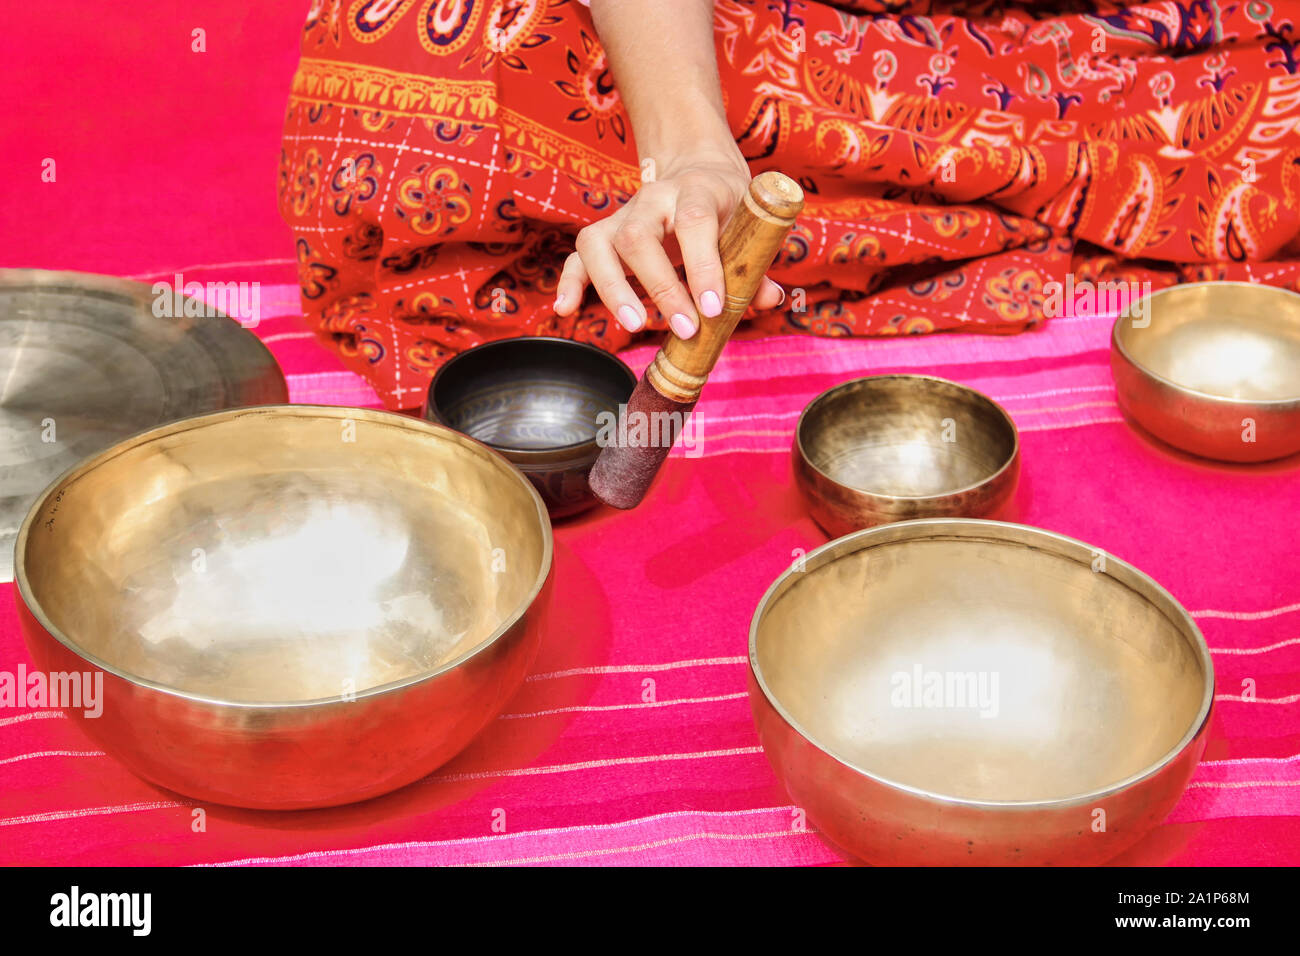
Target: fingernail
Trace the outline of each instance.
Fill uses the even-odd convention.
[[[779,283],[771,282],[778,290],[780,294],[780,299],[776,307],[783,305],[786,299],[786,290]]]
[[[717,294],[711,290],[703,293],[700,300],[701,310],[706,317],[715,317],[721,313],[722,309],[720,300]]]
[[[623,305],[619,307],[617,314],[619,321],[628,331],[633,332],[639,331],[644,324],[644,320],[636,310],[629,305]]]
[[[565,294],[561,293],[556,296],[553,309],[557,311],[562,308],[567,298]]]
[[[672,315],[669,321],[670,326],[674,334],[681,339],[687,339],[691,337],[695,334],[696,330],[695,324],[691,318],[682,313],[677,313]]]

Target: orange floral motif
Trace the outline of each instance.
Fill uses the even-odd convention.
[[[397,216],[405,221],[413,231],[423,236],[451,233],[469,218],[472,211],[468,187],[452,167],[423,164],[397,184]]]
[[[322,256],[305,239],[299,238],[296,242],[298,280],[302,296],[307,300],[314,300],[319,298],[335,285],[338,272],[336,268],[317,260]]]
[[[1035,271],[1030,269],[1019,270],[1009,267],[988,280],[984,299],[986,304],[1008,322],[1029,321],[1041,316],[1044,298],[1042,277]]]
[[[375,303],[372,297],[365,293],[346,296],[338,299],[321,311],[321,328],[329,332],[352,332],[359,321],[375,310]]]
[[[460,317],[453,304],[430,291],[421,291],[409,299],[405,298],[398,299],[394,304],[393,311],[395,320],[414,325],[453,325],[458,323]]]
[[[973,210],[956,208],[952,210],[945,210],[937,214],[925,214],[921,216],[922,220],[932,225],[938,235],[948,239],[968,236],[971,230],[979,225],[983,218]]]
[[[347,215],[352,208],[354,202],[359,203],[372,199],[377,194],[383,169],[372,153],[366,152],[345,158],[331,179],[331,189],[334,194],[333,208],[336,213],[341,216]]]
[[[418,339],[408,347],[405,354],[413,369],[433,371],[447,359],[456,354],[456,350],[445,348],[434,342],[424,339]]]
[[[884,254],[879,237],[873,233],[857,234],[848,232],[830,247],[829,254],[829,261],[838,264],[876,259],[884,261]]]
[[[288,205],[289,212],[296,217],[306,216],[312,209],[320,189],[322,171],[324,162],[319,152],[312,147],[304,153],[298,163],[294,165],[291,176],[282,193]]]
[[[580,122],[594,120],[598,137],[604,137],[607,127],[622,143],[626,137],[626,125],[620,109],[621,101],[613,82],[605,52],[595,39],[584,31],[580,33],[581,52],[571,49],[566,50],[566,66],[573,80],[558,79],[553,82],[565,95],[581,102],[567,115],[569,120]]]

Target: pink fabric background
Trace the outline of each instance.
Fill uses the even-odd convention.
[[[812,549],[826,539],[803,514],[789,479],[788,446],[798,412],[816,393],[852,376],[890,370],[925,370],[972,385],[1004,403],[1022,430],[1024,466],[1018,519],[1080,538],[1147,570],[1195,614],[1215,655],[1219,703],[1206,758],[1170,819],[1117,862],[1187,864],[1300,863],[1300,459],[1254,467],[1213,466],[1155,446],[1121,422],[1106,364],[1108,320],[1076,317],[1012,339],[952,336],[890,341],[771,339],[732,342],[698,409],[705,456],[671,458],[648,504],[631,514],[597,513],[556,530],[557,603],[539,662],[506,713],[459,757],[432,777],[378,801],[334,810],[277,815],[207,806],[207,831],[194,834],[188,802],[142,782],[95,749],[70,720],[53,711],[0,710],[0,863],[274,863],[320,864],[465,863],[838,863],[844,858],[814,833],[794,830],[791,805],[758,749],[744,692],[746,630],[753,606],[796,549]],[[0,111],[0,169],[10,187],[0,239],[0,265],[79,269],[123,275],[263,282],[261,335],[286,371],[292,400],[376,406],[374,394],[317,345],[299,317],[288,233],[275,217],[273,194],[279,119],[306,3],[239,4],[226,0],[195,14],[168,3],[151,4],[147,21],[132,8],[98,7],[89,21],[81,4],[59,2],[14,8],[0,44],[0,83],[18,107]],[[0,670],[27,661],[7,584],[0,598]],[[190,30],[207,30],[208,54],[190,53]],[[39,181],[44,157],[58,162],[58,182]],[[642,347],[625,356],[638,370],[653,354]],[[645,679],[655,680],[655,703],[642,703]],[[1248,678],[1258,700],[1239,699]],[[503,810],[506,833],[492,831]]]

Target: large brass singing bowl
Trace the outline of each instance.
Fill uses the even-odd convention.
[[[447,428],[384,412],[316,406],[266,406],[193,417],[127,439],[66,472],[37,500],[18,533],[15,562],[22,628],[32,657],[44,672],[104,674],[100,715],[66,707],[96,742],[143,778],[196,799],[251,808],[288,809],[337,805],[383,794],[425,776],[464,747],[519,687],[538,649],[552,568],[552,533],[540,496],[522,475],[488,448]]]
[[[756,609],[749,636],[750,698],[763,749],[795,802],[830,840],[869,863],[915,865],[1094,864],[1115,857],[1163,819],[1180,797],[1204,748],[1215,688],[1210,653],[1195,623],[1167,592],[1136,568],[1071,539],[1035,528],[986,520],[930,519],[881,526],[830,542],[777,578]]]
[[[930,517],[1005,517],[1018,483],[1020,466],[1018,432],[1009,415],[993,400],[973,389],[944,379],[925,375],[887,374],[852,380],[822,393],[806,407],[797,424],[792,454],[795,482],[814,521],[833,538],[882,523]]]
[[[1131,314],[1117,318],[1112,331],[1111,362],[1120,408],[1147,431],[1171,445],[1203,457],[1236,462],[1268,461],[1300,452],[1300,295],[1285,290],[1239,282],[1204,282],[1169,287],[1144,298]]]

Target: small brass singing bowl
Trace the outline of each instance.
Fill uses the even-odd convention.
[[[102,748],[146,780],[202,801],[260,809],[322,808],[378,796],[425,776],[456,754],[492,719],[521,684],[538,648],[551,579],[552,541],[549,521],[539,495],[518,471],[489,449],[449,429],[383,411],[315,406],[263,406],[189,418],[139,434],[89,458],[56,480],[35,503],[18,532],[15,563],[21,626],[33,661],[46,673],[79,674],[86,688],[103,679],[98,699],[58,701]]]
[[[975,390],[944,379],[923,375],[887,374],[853,380],[822,393],[806,407],[797,424],[792,456],[796,484],[814,521],[832,538],[888,522],[931,517],[1005,517],[1016,489],[1020,471],[1018,433],[1012,419],[1000,405]]]
[[[1200,282],[1170,287],[1144,297],[1136,308],[1114,322],[1111,341],[1111,364],[1121,410],[1146,431],[1176,448],[1207,458],[1235,462],[1268,461],[1300,452],[1300,295],[1286,290],[1240,282]]]
[[[437,372],[429,388],[425,419],[449,426],[490,446],[518,467],[538,489],[552,518],[568,517],[590,509],[598,503],[588,486],[588,475],[600,451],[598,440],[604,416],[616,422],[621,404],[625,405],[636,385],[636,376],[620,358],[590,344],[550,337],[526,336],[484,343],[455,356]]]
[[[1207,645],[1191,617],[1165,590],[1133,566],[1069,538],[1035,528],[986,520],[928,519],[881,526],[829,542],[780,575],[756,608],[749,635],[749,694],[759,737],[770,762],[794,801],[832,842],[868,863],[903,865],[1096,864],[1115,857],[1163,819],[1181,796],[1204,749],[1214,698],[1213,668]]]

